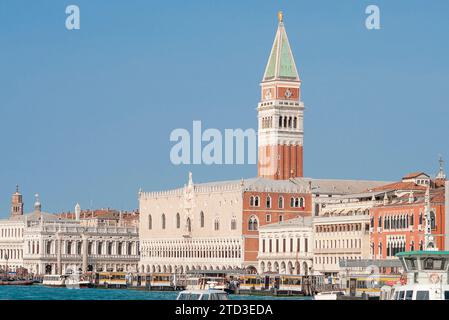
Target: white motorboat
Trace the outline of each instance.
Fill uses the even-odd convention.
[[[57,287],[78,288],[82,288],[91,286],[89,281],[82,280],[82,278],[78,275],[68,274],[66,275],[46,275],[44,276],[42,284],[45,286]]]
[[[337,300],[339,296],[343,296],[345,294],[343,290],[338,290],[340,291],[325,291],[317,293],[314,297],[314,300]]]
[[[187,290],[181,291],[178,295],[176,300],[228,300],[228,293],[222,290],[217,290],[211,289],[209,290]]]
[[[449,280],[448,276],[449,266],[449,251],[412,251],[410,252],[401,252],[396,255],[400,260],[407,275],[406,282],[393,286],[385,286],[381,288],[380,300],[449,300]]]

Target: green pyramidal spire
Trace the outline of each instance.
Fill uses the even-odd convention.
[[[278,79],[281,80],[294,80],[299,81],[299,78],[292,52],[290,46],[285,29],[283,21],[283,17],[281,12],[278,13],[279,23],[275,38],[264,74],[263,81],[274,80]]]

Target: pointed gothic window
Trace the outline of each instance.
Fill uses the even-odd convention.
[[[251,231],[257,231],[258,229],[258,222],[257,217],[253,215],[253,216],[250,217],[248,224],[248,230]]]
[[[271,208],[271,196],[267,196],[266,202],[266,206],[267,208]]]
[[[190,218],[187,218],[187,228],[188,232],[191,232],[191,222]]]
[[[260,205],[260,198],[259,196],[255,196],[254,199],[254,205],[255,207],[259,207]]]
[[[162,214],[161,219],[162,230],[163,229],[167,228],[166,227],[166,218],[165,214]]]
[[[237,222],[235,217],[234,216],[231,220],[231,230],[236,230]]]
[[[278,205],[279,209],[283,209],[284,207],[284,199],[281,195],[278,200]]]
[[[179,230],[180,226],[180,216],[178,212],[176,215],[176,226]]]
[[[432,230],[435,230],[436,228],[436,222],[435,213],[436,212],[432,211],[430,213],[430,225]]]
[[[219,224],[219,218],[217,218],[219,217],[215,218],[214,223],[214,230],[216,231],[220,230],[219,229],[220,222]]]
[[[250,196],[250,206],[254,206],[254,196]]]
[[[204,213],[202,210],[200,213],[200,227],[203,228],[204,228]]]

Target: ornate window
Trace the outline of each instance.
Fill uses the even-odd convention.
[[[436,212],[432,211],[430,213],[430,225],[432,230],[435,230],[436,228],[436,220],[435,213]]]
[[[187,228],[188,232],[191,232],[191,222],[190,218],[187,218],[186,224],[187,222]]]
[[[219,220],[218,216],[216,219],[215,217],[214,224],[214,230],[217,231],[218,231],[220,226]]]
[[[251,207],[254,206],[254,196],[250,196],[250,205]]]
[[[237,224],[236,218],[234,216],[231,220],[231,230],[236,230]]]
[[[281,195],[278,200],[278,205],[279,209],[283,209],[284,207],[284,199]]]
[[[260,198],[259,196],[255,196],[254,199],[254,205],[255,207],[259,207],[260,205]]]
[[[272,201],[271,196],[267,196],[266,202],[266,206],[267,208],[271,208],[271,199]]]
[[[305,203],[304,198],[303,199],[301,196],[299,205],[301,208],[305,207]]]
[[[251,231],[257,231],[258,229],[258,222],[257,217],[253,215],[249,219],[248,226],[248,230]]]

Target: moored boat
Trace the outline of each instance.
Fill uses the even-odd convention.
[[[30,280],[25,280],[7,279],[4,279],[0,280],[0,285],[12,285],[21,286],[32,285],[34,282]]]
[[[42,284],[45,286],[57,287],[80,288],[90,287],[90,282],[82,279],[79,275],[73,275],[67,274],[69,275],[45,275],[43,279]]]
[[[187,290],[181,291],[178,295],[176,300],[228,300],[228,293],[223,290],[220,290],[210,289],[208,290]]]
[[[382,286],[380,300],[449,300],[449,279],[448,275],[449,267],[449,251],[430,251],[421,251],[401,252],[396,255],[400,260],[407,275],[406,280],[401,283],[394,286]]]
[[[343,290],[340,290],[336,291],[325,291],[317,293],[314,297],[314,300],[337,300],[340,296],[344,296],[344,292]]]

